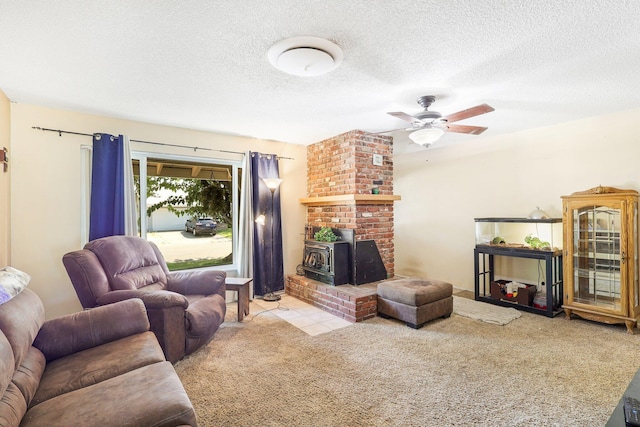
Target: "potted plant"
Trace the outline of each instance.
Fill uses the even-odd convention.
[[[335,235],[330,227],[321,227],[319,231],[317,231],[314,235],[314,239],[318,241],[325,242],[334,242],[338,240],[338,236]]]

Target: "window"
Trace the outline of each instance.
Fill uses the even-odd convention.
[[[163,254],[170,270],[226,266],[235,269],[238,228],[238,211],[240,190],[241,162],[182,156],[170,156],[148,153],[132,152],[134,177],[138,202],[138,216],[140,236],[155,243]]]

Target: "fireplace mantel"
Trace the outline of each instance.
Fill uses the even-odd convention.
[[[300,203],[307,206],[319,206],[342,205],[373,204],[391,204],[402,199],[399,195],[364,194],[363,194],[349,194],[345,195],[323,196],[316,197],[312,197],[300,199]]]

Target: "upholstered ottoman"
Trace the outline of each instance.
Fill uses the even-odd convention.
[[[395,318],[403,321],[409,326],[415,329],[421,328],[427,322],[439,317],[449,317],[453,310],[452,284],[442,281],[407,278],[407,279],[390,280],[379,283],[377,287],[377,305],[378,315],[387,318]]]

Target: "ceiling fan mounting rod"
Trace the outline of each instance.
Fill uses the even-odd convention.
[[[426,111],[430,105],[435,101],[435,96],[429,95],[425,95],[427,96],[422,96],[417,99],[417,103],[422,106]]]

